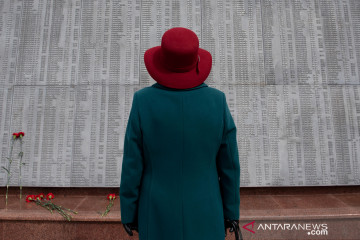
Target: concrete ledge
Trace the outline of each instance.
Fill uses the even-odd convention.
[[[241,198],[240,211],[241,226],[243,227],[254,221],[253,226],[249,225],[245,228],[253,229],[255,233],[242,228],[242,232],[244,239],[360,239],[360,186],[325,186],[323,187],[277,187],[241,188],[240,193]],[[327,235],[308,235],[308,232],[312,230],[311,224],[326,224],[327,228]],[[291,230],[281,229],[289,225],[294,228]],[[266,223],[271,229],[262,230]],[[304,226],[308,226],[310,230],[304,230],[300,228]]]
[[[8,206],[5,209],[5,199],[6,187],[2,187],[0,198],[0,240],[7,240],[39,239],[64,240],[109,240],[120,239],[125,240],[138,239],[138,235],[131,237],[128,236],[121,225],[119,192],[119,188],[43,188],[23,187],[23,192],[21,202],[19,199],[19,187],[13,187],[9,188]],[[51,192],[55,195],[54,203],[78,212],[78,214],[71,213],[72,221],[65,220],[60,214],[55,211],[51,214],[48,210],[41,207],[32,202],[28,204],[25,200],[26,195],[31,194],[48,193]],[[108,201],[106,198],[108,193],[115,193],[117,197],[111,210],[105,217],[101,217],[101,213],[105,211]]]
[[[241,199],[240,210],[240,224],[241,228],[253,221],[253,227],[249,225],[241,229],[244,239],[359,239],[360,233],[360,186],[335,186],[331,187],[286,187],[240,188]],[[0,239],[9,239],[13,240],[34,237],[45,237],[49,239],[95,239],[120,239],[125,240],[138,239],[138,235],[130,237],[126,234],[121,225],[120,208],[119,198],[116,199],[114,205],[106,217],[99,216],[104,211],[109,201],[105,197],[110,193],[119,194],[119,188],[43,188],[23,187],[23,196],[20,202],[19,197],[19,187],[9,187],[9,194],[8,207],[5,209],[5,197],[6,187],[1,187],[0,202]],[[56,212],[52,214],[47,210],[32,203],[26,203],[25,198],[27,194],[37,194],[42,193],[46,194],[51,191],[55,196],[53,202],[79,212],[76,214],[71,213],[73,221],[69,222]],[[307,234],[305,230],[291,230],[273,229],[262,230],[260,226],[282,226],[286,224],[296,225],[317,224],[323,224],[327,225],[328,235],[312,236]],[[234,239],[233,234],[229,233],[226,240]],[[254,233],[244,228],[252,229]]]
[[[332,187],[296,187],[258,188],[241,188],[240,193],[241,197],[240,212],[241,220],[279,220],[285,218],[289,220],[304,219],[338,219],[341,215],[341,218],[356,218],[360,219],[360,186],[336,186]]]
[[[51,192],[56,196],[53,200],[54,203],[78,212],[78,214],[70,213],[72,217],[72,221],[93,222],[116,222],[120,223],[121,219],[120,214],[120,209],[119,188],[34,188],[23,187],[23,192],[21,202],[19,198],[19,187],[13,187],[9,188],[8,206],[5,209],[5,199],[6,187],[2,187],[0,198],[0,219],[5,220],[13,220],[17,221],[24,220],[31,220],[40,221],[44,220],[57,221],[66,221],[60,214],[55,211],[54,210],[52,215],[48,210],[41,207],[32,202],[28,204],[25,200],[26,195],[33,194],[47,193]],[[109,213],[105,217],[101,217],[101,213],[104,212],[109,202],[106,197],[110,193],[115,193],[117,197]]]

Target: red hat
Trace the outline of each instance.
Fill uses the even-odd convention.
[[[210,53],[203,49],[199,48],[199,41],[197,35],[192,31],[188,29],[180,27],[176,27],[166,31],[162,37],[161,46],[157,46],[149,49],[145,52],[144,59],[147,70],[153,79],[160,84],[171,88],[182,89],[191,88],[199,85],[205,81],[211,71],[212,61],[212,57]]]

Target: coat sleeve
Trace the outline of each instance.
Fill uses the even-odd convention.
[[[223,204],[224,218],[232,220],[238,220],[239,218],[240,192],[239,194],[240,182],[240,166],[239,159],[237,142],[236,137],[236,127],[227,103],[225,94],[223,95],[224,115],[224,127],[222,139],[220,147],[218,151],[217,158],[217,168],[219,176],[219,180]]]
[[[136,92],[135,92],[125,134],[124,145],[124,150],[123,157],[121,178],[120,189],[120,196],[121,218],[122,223],[131,223],[137,221],[137,215],[138,203],[141,179],[143,170],[143,157],[142,134],[140,126],[139,106],[138,104]]]

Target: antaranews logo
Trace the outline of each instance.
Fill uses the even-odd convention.
[[[283,231],[285,230],[298,231],[302,230],[307,232],[307,235],[328,235],[328,227],[326,223],[317,224],[307,223],[296,224],[294,223],[271,223],[267,224],[263,223],[261,223],[257,226],[256,231]],[[250,233],[255,233],[254,229],[255,227],[255,221],[246,224],[241,227],[245,229],[246,230],[252,232]],[[251,230],[250,228],[251,225]]]

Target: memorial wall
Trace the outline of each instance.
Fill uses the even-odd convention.
[[[271,186],[360,185],[360,0],[153,0],[0,0],[0,165],[7,167],[12,133],[21,131],[25,132],[23,148],[22,186],[80,187],[118,187],[120,183],[124,136],[134,92],[155,83],[147,73],[143,60],[144,50],[160,44],[162,34],[169,28],[180,26],[190,28],[198,35],[201,47],[211,52],[213,57],[213,70],[205,83],[226,93],[228,103],[236,124],[241,171],[241,186]],[[19,143],[14,146],[10,185],[19,186]],[[1,168],[0,183],[6,186],[7,172]]]

